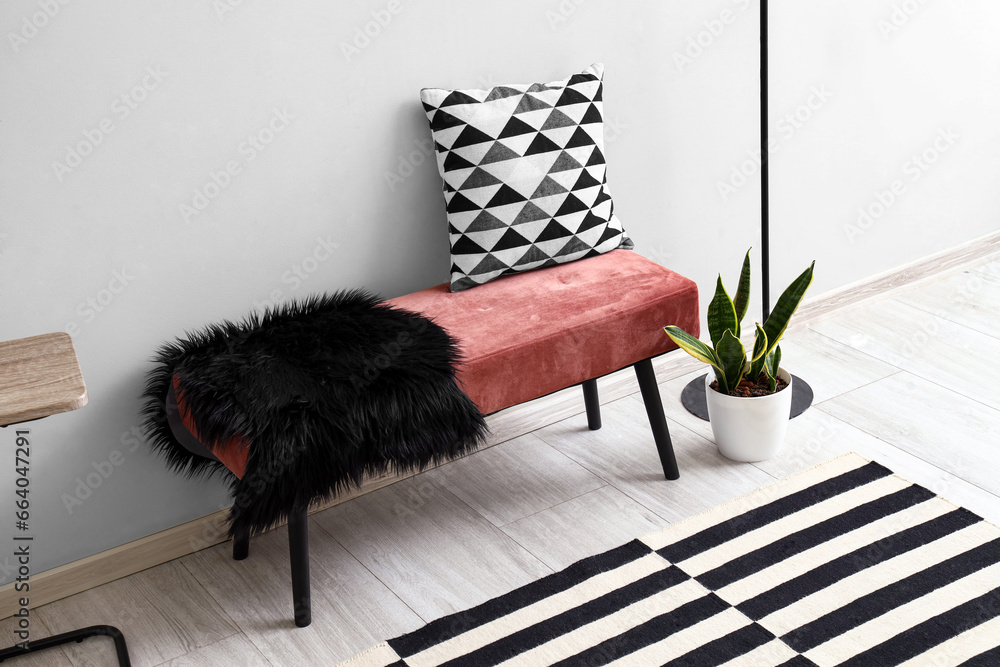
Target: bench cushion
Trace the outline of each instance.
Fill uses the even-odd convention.
[[[700,323],[697,284],[629,250],[615,250],[600,256],[522,274],[507,276],[470,290],[452,293],[445,284],[389,300],[390,304],[429,316],[459,341],[463,357],[458,374],[464,390],[485,415],[615,371],[676,347],[663,331],[665,325],[674,324],[698,336]]]

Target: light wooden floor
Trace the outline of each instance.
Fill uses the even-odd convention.
[[[768,482],[850,450],[885,463],[897,472],[1000,524],[1000,287],[1000,260],[974,270],[893,292],[876,301],[844,309],[786,338],[782,351],[790,369],[810,383],[816,393],[816,406],[792,422],[783,454],[757,465],[731,463],[717,455],[708,424],[688,415],[677,400],[683,386],[699,373],[669,379],[660,385],[683,477],[678,482],[663,481],[640,397],[634,394],[604,406],[604,429],[589,432],[582,414],[316,514],[311,520],[313,624],[304,630],[292,627],[286,536],[284,527],[252,540],[250,559],[234,563],[227,543],[34,610],[32,628],[35,638],[92,624],[113,624],[124,631],[136,666],[331,665],[380,641],[414,629],[435,618],[474,605],[596,553],[750,491]],[[8,662],[13,665],[115,665],[110,640],[99,639]],[[0,622],[1,643],[11,645],[13,622]]]

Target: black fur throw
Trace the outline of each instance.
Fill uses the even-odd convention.
[[[232,537],[266,530],[315,499],[325,499],[362,481],[362,476],[417,469],[462,455],[477,447],[487,431],[483,416],[456,383],[455,368],[459,355],[454,339],[427,317],[383,304],[376,296],[360,291],[346,291],[286,304],[236,323],[226,321],[163,346],[158,352],[144,392],[143,422],[152,445],[174,469],[190,476],[229,472],[219,461],[195,455],[175,439],[165,414],[165,401],[174,373],[180,374],[179,392],[204,443],[211,445],[242,435],[251,441],[244,477],[229,475],[234,504],[230,514]]]

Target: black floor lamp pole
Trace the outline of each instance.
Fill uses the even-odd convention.
[[[761,0],[760,11],[760,120],[761,142],[761,251],[762,283],[762,321],[766,321],[770,313],[769,303],[770,283],[769,236],[769,99],[768,76],[768,0]]]
[[[760,128],[761,150],[761,276],[762,322],[767,320],[770,313],[769,297],[770,293],[769,222],[769,142],[768,33],[768,0],[760,0]],[[704,420],[709,420],[705,392],[705,374],[689,382],[682,392],[681,401],[688,411]],[[811,405],[813,398],[813,390],[803,379],[793,375],[792,388],[793,393],[790,418],[794,418],[806,410]]]

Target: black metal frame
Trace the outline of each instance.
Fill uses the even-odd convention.
[[[16,646],[0,650],[0,663],[7,659],[51,648],[73,642],[82,642],[86,639],[99,636],[109,636],[114,640],[118,663],[122,667],[132,667],[124,635],[121,631],[111,625],[96,625],[83,628],[37,640],[30,641],[27,648]]]

